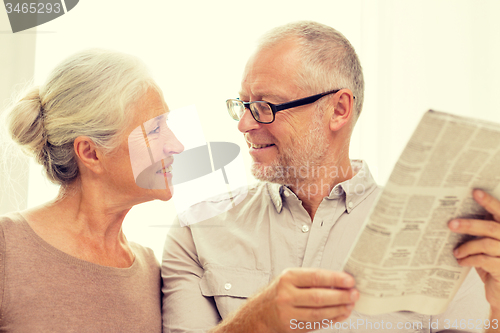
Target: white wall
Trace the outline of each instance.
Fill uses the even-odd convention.
[[[256,0],[250,1],[176,1],[154,0],[130,1],[122,0],[84,0],[65,15],[38,28],[36,53],[35,80],[40,82],[56,64],[69,54],[88,47],[105,47],[137,55],[145,61],[152,70],[171,109],[194,104],[197,108],[205,137],[209,141],[229,141],[237,143],[246,151],[241,134],[237,131],[236,123],[227,116],[224,100],[237,96],[243,67],[259,36],[270,28],[295,20],[315,20],[339,29],[351,42],[358,52],[364,69],[366,84],[365,105],[352,140],[351,157],[366,159],[380,185],[386,181],[394,164],[422,114],[430,108],[442,111],[499,121],[500,102],[496,95],[500,88],[500,29],[500,1],[418,0],[413,1],[335,0],[285,1]],[[134,207],[126,218],[125,227],[128,238],[149,246],[160,256],[162,243],[175,212],[172,202],[151,202]],[[40,177],[39,167],[31,166],[28,206],[46,201],[56,190]],[[251,159],[244,154],[247,170]]]
[[[6,108],[13,92],[13,87],[25,84],[33,78],[35,61],[36,33],[36,29],[16,35],[12,34],[6,11],[0,10],[0,115],[5,107]],[[29,161],[27,157],[19,153],[13,144],[8,144],[3,135],[4,133],[0,126],[0,215],[13,210],[21,210],[27,208],[28,176]],[[8,164],[1,162],[8,162]]]

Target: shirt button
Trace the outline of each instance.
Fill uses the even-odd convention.
[[[225,290],[230,290],[232,286],[231,283],[226,283],[224,286]]]
[[[307,225],[303,225],[301,229],[303,233],[307,233],[309,231],[309,227]]]
[[[354,207],[354,203],[353,202],[349,202],[348,205],[348,207],[352,209]]]

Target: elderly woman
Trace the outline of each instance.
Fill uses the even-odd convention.
[[[159,265],[150,249],[128,242],[122,231],[124,217],[133,205],[156,199],[167,200],[171,198],[171,172],[172,155],[181,152],[183,148],[166,124],[167,107],[160,91],[143,64],[133,56],[101,50],[91,50],[76,54],[63,62],[52,72],[45,84],[30,91],[8,111],[7,124],[11,137],[43,166],[47,176],[53,182],[61,185],[59,195],[56,199],[38,207],[0,217],[0,332],[161,332],[161,285]]]

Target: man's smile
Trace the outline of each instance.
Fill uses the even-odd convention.
[[[257,149],[265,148],[267,147],[274,146],[274,144],[257,144],[249,143],[250,148]]]

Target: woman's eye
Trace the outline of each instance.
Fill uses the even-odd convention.
[[[160,126],[157,126],[156,128],[148,133],[148,135],[151,134],[156,134],[160,132]]]

